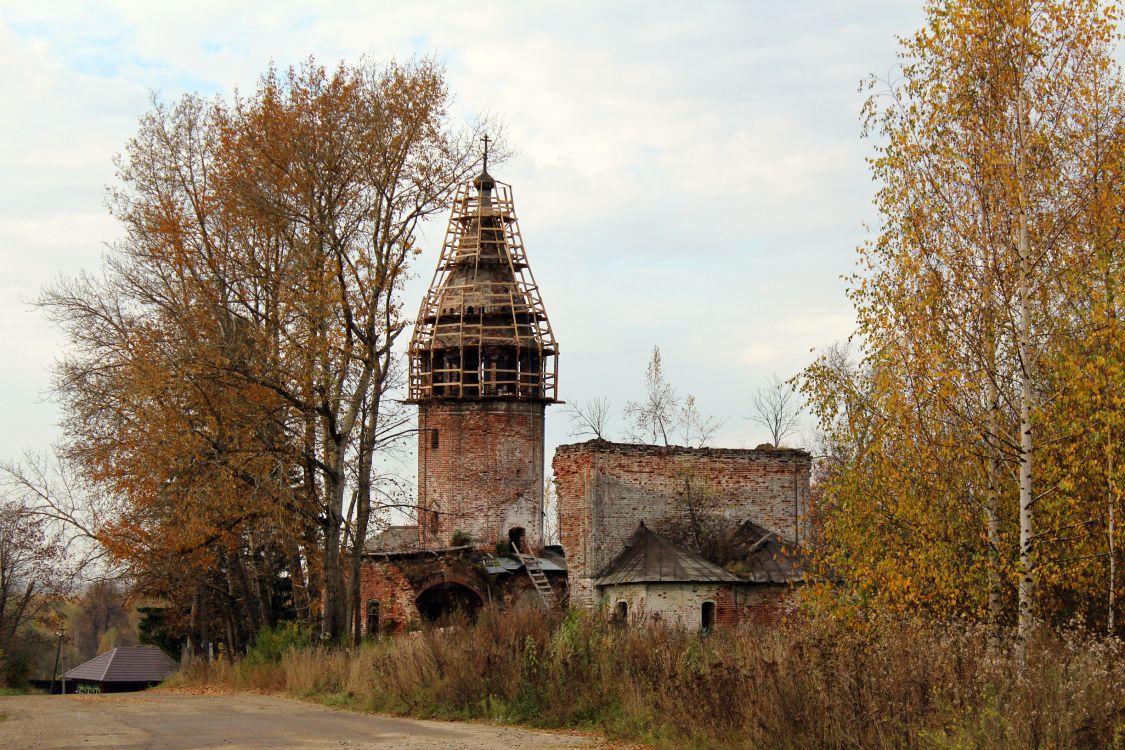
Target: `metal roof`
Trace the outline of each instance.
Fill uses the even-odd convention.
[[[709,562],[697,554],[679,546],[649,529],[641,522],[635,532],[625,544],[625,548],[600,574],[594,582],[595,586],[648,582],[737,582],[741,579],[729,572]]]
[[[154,646],[134,646],[132,647],[118,647],[100,655],[65,673],[65,678],[69,680],[84,680],[107,683],[161,682],[178,669],[178,665],[160,649]]]
[[[485,557],[484,565],[487,572],[492,575],[503,573],[512,573],[523,568],[524,564],[515,558],[506,556],[494,557]],[[557,556],[545,554],[536,558],[541,570],[545,572],[567,572],[565,559]]]

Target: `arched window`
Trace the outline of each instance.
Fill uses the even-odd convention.
[[[624,601],[619,601],[616,605],[614,612],[614,621],[620,624],[626,623],[628,618],[628,604]]]
[[[379,632],[379,624],[380,604],[378,600],[372,599],[367,601],[366,618],[366,634],[370,637],[376,637]]]
[[[706,630],[710,630],[714,627],[715,619],[715,612],[716,606],[714,601],[707,601],[702,603],[701,622],[701,627]]]

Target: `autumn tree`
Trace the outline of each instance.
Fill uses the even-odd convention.
[[[104,533],[116,555],[133,563],[145,591],[179,602],[199,635],[203,611],[222,616],[212,625],[234,649],[276,618],[276,582],[286,578],[295,611],[329,638],[340,640],[358,621],[359,555],[378,496],[377,452],[404,434],[404,415],[387,409],[386,395],[400,377],[393,348],[405,325],[398,297],[421,220],[444,207],[452,190],[475,166],[474,134],[451,127],[446,109],[449,96],[441,69],[429,61],[323,68],[312,60],[283,72],[268,70],[251,95],[208,101],[190,95],[171,106],[156,103],[118,161],[120,186],[111,193],[111,210],[127,230],[99,275],[61,282],[44,293],[43,304],[71,338],[73,352],[59,367],[56,384],[65,408],[68,454],[123,501]]]
[[[1117,76],[1111,61],[1112,11],[1095,1],[929,2],[925,28],[903,42],[902,78],[869,100],[868,125],[881,141],[871,165],[880,187],[876,200],[882,219],[878,239],[861,249],[861,268],[851,286],[865,358],[861,384],[840,392],[839,372],[822,360],[805,372],[804,387],[826,433],[839,435],[847,413],[862,413],[869,444],[833,477],[823,493],[833,509],[826,520],[825,546],[836,545],[833,563],[853,588],[851,600],[947,613],[984,614],[1000,622],[1008,600],[1016,599],[1020,633],[1026,633],[1043,603],[1040,576],[1051,573],[1043,553],[1055,534],[1036,523],[1037,512],[1057,488],[1044,482],[1043,449],[1067,438],[1061,424],[1047,414],[1069,382],[1048,377],[1059,346],[1074,339],[1084,314],[1075,306],[1082,279],[1091,269],[1091,245],[1079,230],[1079,219],[1095,199],[1096,174],[1103,171],[1120,127]],[[852,556],[874,531],[887,534],[888,543]]]

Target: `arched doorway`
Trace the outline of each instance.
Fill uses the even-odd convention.
[[[430,622],[436,622],[459,611],[473,620],[484,603],[480,595],[472,589],[462,584],[454,582],[443,582],[427,588],[416,598],[416,606],[423,620]]]
[[[509,541],[513,548],[517,549],[522,553],[526,554],[528,550],[525,545],[525,541],[526,533],[524,527],[515,527],[510,529],[508,533]]]

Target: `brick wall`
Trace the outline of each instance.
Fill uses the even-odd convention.
[[[418,465],[419,531],[423,547],[448,546],[455,531],[469,534],[481,547],[492,547],[497,540],[506,539],[511,528],[524,527],[529,544],[540,545],[542,536],[543,471],[544,467],[544,403],[523,401],[446,401],[428,401],[419,404]]]
[[[760,586],[756,587],[746,587],[739,591],[737,598],[739,621],[744,624],[760,626],[776,626],[787,616],[794,612],[799,602],[801,591],[800,587],[780,586]]]
[[[367,634],[367,608],[370,601],[379,602],[380,632],[385,633],[400,632],[422,620],[416,601],[419,595],[432,586],[449,583],[461,584],[476,594],[483,604],[494,604],[506,610],[541,606],[541,601],[526,571],[521,570],[491,578],[484,572],[479,555],[462,552],[408,555],[376,555],[365,557],[361,568],[360,595],[363,618],[363,632]],[[548,581],[560,601],[566,601],[567,583],[565,572],[547,572]]]
[[[369,601],[379,601],[380,630],[384,633],[401,632],[409,623],[419,621],[419,613],[415,603],[417,595],[413,585],[405,576],[400,568],[391,561],[365,559],[361,567],[360,602],[364,634],[369,636],[366,613]]]
[[[736,524],[749,520],[798,542],[806,535],[802,520],[808,503],[810,455],[804,451],[787,449],[771,450],[698,449],[636,445],[593,441],[559,447],[552,462],[558,489],[560,539],[567,555],[572,604],[592,608],[597,604],[592,580],[620,551],[641,520],[656,530],[670,523],[686,523],[693,506],[722,521]]]

